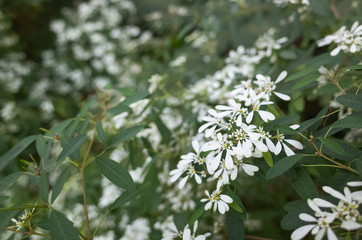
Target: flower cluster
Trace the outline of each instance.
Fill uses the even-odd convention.
[[[348,31],[346,26],[342,26],[338,31],[333,34],[327,36],[317,41],[317,45],[320,47],[334,43],[338,46],[332,50],[330,54],[331,56],[335,56],[339,54],[340,50],[346,53],[357,53],[361,51],[362,49],[362,24],[361,26],[357,20],[356,22],[354,22],[350,30],[349,29]]]
[[[198,184],[202,184],[202,179],[210,175],[217,180],[217,189],[211,194],[206,190],[207,197],[201,201],[208,202],[205,206],[205,210],[211,209],[218,210],[222,214],[229,210],[228,203],[232,203],[232,199],[226,195],[221,194],[223,186],[229,184],[231,180],[236,180],[239,170],[243,170],[248,175],[252,176],[259,168],[252,164],[248,163],[252,157],[259,158],[263,156],[263,152],[272,152],[277,155],[284,149],[287,156],[294,155],[293,151],[288,144],[297,149],[303,149],[302,143],[292,139],[285,139],[285,136],[277,131],[274,136],[269,132],[263,129],[263,122],[267,122],[275,119],[274,114],[267,110],[266,107],[273,104],[271,100],[272,94],[284,100],[290,100],[290,96],[275,91],[276,85],[283,80],[287,76],[287,72],[283,71],[274,82],[269,76],[257,75],[255,80],[247,80],[236,86],[228,95],[233,97],[228,101],[228,105],[217,105],[214,109],[208,110],[209,116],[204,117],[205,123],[199,129],[199,133],[204,133],[206,139],[210,139],[201,145],[198,141],[194,140],[192,144],[195,153],[191,153],[181,156],[181,160],[178,164],[176,169],[170,172],[171,177],[169,181],[174,182],[180,178],[179,188],[183,188],[189,178],[194,177]],[[259,122],[255,119],[259,116]]]
[[[304,221],[310,223],[299,228],[294,231],[290,237],[294,240],[298,240],[303,238],[310,232],[314,235],[316,235],[316,239],[321,239],[326,233],[329,240],[336,240],[338,239],[334,231],[336,230],[336,226],[348,231],[352,231],[362,229],[362,225],[361,223],[362,219],[358,208],[362,201],[362,191],[355,191],[353,192],[346,186],[343,193],[341,193],[328,186],[324,186],[323,189],[326,193],[339,200],[338,204],[334,204],[321,198],[308,199],[308,206],[315,212],[314,216],[304,213],[300,214],[299,218]],[[362,182],[350,182],[346,185],[353,187],[362,186]],[[327,208],[331,211],[322,211],[322,208]]]
[[[168,226],[164,229],[163,233],[163,237],[162,240],[171,240],[175,239],[190,240],[204,240],[211,235],[210,233],[206,233],[201,235],[196,236],[196,232],[198,227],[198,221],[196,221],[193,226],[193,229],[192,234],[189,225],[186,225],[183,230],[184,231],[178,231],[174,223],[172,222],[170,222]]]
[[[26,208],[24,211],[23,215],[19,217],[19,219],[12,218],[11,221],[15,223],[16,231],[18,231],[25,227],[27,228],[31,228],[31,224],[30,222],[33,216],[35,208],[34,210],[34,208],[30,211],[29,212]]]
[[[309,0],[273,0],[273,3],[279,6],[283,5],[292,4],[299,4],[308,6],[310,4]]]

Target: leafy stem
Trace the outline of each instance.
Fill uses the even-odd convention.
[[[314,136],[311,135],[309,140],[308,140],[312,145],[315,149],[316,150],[315,155],[319,156],[330,162],[331,162],[337,166],[346,170],[352,172],[356,174],[358,174],[358,171],[355,170],[348,166],[346,166],[325,155],[321,152],[321,149],[318,149],[316,145],[315,144],[314,140]]]
[[[85,170],[87,159],[89,154],[95,138],[95,132],[96,132],[95,130],[88,146],[87,150],[85,154],[80,168],[82,185],[83,201],[83,207],[85,215],[86,220],[87,238],[85,238],[91,240],[92,238],[90,227],[89,215],[88,211],[86,194],[85,187],[84,168]]]

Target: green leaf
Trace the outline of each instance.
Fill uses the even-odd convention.
[[[188,224],[190,225],[188,226],[193,226],[193,225],[197,219],[198,220],[205,212],[204,208],[205,206],[205,204],[201,204],[203,205],[201,206],[195,211],[193,213],[190,219],[189,220]]]
[[[338,170],[333,176],[329,184],[328,185],[334,189],[340,192],[343,192],[343,190],[347,183],[351,181],[360,181],[359,176],[355,174],[351,174],[350,172],[343,170]]]
[[[348,66],[341,69],[345,70],[343,69],[356,70],[362,70],[362,65],[351,65],[353,66]]]
[[[296,172],[297,177],[295,178],[297,179],[292,180],[292,186],[302,199],[306,200],[309,198],[313,198],[318,197],[318,192],[316,187],[312,179],[306,170],[302,168],[298,168]]]
[[[88,116],[87,116],[84,121],[80,127],[78,131],[78,135],[80,135],[85,134],[85,133],[90,121],[90,117]]]
[[[269,167],[273,167],[273,161],[271,153],[268,151],[269,152],[265,152],[261,153],[263,154],[263,157],[265,161],[268,165]]]
[[[8,226],[8,225],[10,221],[18,212],[19,211],[7,211],[3,212],[0,212],[0,227],[1,231],[0,231],[1,233],[3,229]]]
[[[225,222],[228,239],[229,240],[243,240],[244,238],[244,224],[243,220],[240,219],[237,212],[232,209],[226,213],[226,217]]]
[[[307,75],[308,74],[315,72],[317,72],[318,68],[313,67],[309,67],[305,69],[297,72],[296,73],[289,76],[284,80],[286,82],[291,81],[296,79]]]
[[[266,175],[266,179],[269,180],[271,179],[279,176],[291,168],[303,158],[303,154],[295,154],[297,155],[288,156],[276,162],[272,168],[270,169],[269,170]]]
[[[237,203],[233,202],[228,205],[237,212],[239,213],[243,213],[244,211],[243,210]]]
[[[68,119],[66,120],[65,120],[53,126],[50,130],[52,133],[51,133],[44,134],[47,136],[52,136],[55,134],[51,134],[53,133],[58,134],[60,136],[64,135],[63,134],[64,128],[65,130],[67,126],[68,127],[71,124],[73,120],[72,119]]]
[[[0,180],[0,191],[3,191],[4,190],[18,179],[22,174],[22,172],[15,172],[5,177]]]
[[[64,135],[68,136],[72,136],[76,129],[79,124],[80,120],[78,117],[77,119],[72,122],[69,127],[68,126],[64,132]]]
[[[306,201],[297,201],[298,205],[297,203],[288,214],[282,219],[281,224],[282,229],[287,230],[293,230],[301,226],[307,224],[299,218],[299,214],[304,213],[308,213],[312,215],[315,213],[311,210]]]
[[[344,154],[344,149],[336,142],[332,139],[328,138],[318,138],[324,145],[326,147],[330,150],[338,154]]]
[[[70,168],[65,168],[60,175],[54,185],[51,198],[51,202],[53,205],[53,203],[56,199],[60,193],[69,175],[70,170],[68,169]]]
[[[312,10],[312,11],[321,16],[325,17],[330,16],[330,6],[329,0],[311,0],[310,2],[310,6]]]
[[[362,154],[361,157],[357,160],[356,165],[356,169],[358,172],[360,177],[362,178]],[[1,187],[0,189],[1,191]]]
[[[63,214],[57,211],[53,210],[51,213],[50,220],[50,231],[51,239],[54,240],[79,240],[79,236],[77,231],[74,227],[72,222],[67,219]]]
[[[315,118],[309,119],[301,123],[299,128],[297,130],[298,132],[302,132],[307,129],[310,128],[312,127],[310,126],[318,126],[323,120],[323,118],[322,118],[327,112],[329,108],[329,106],[325,106],[318,114]]]
[[[141,187],[137,188],[137,190],[133,191],[126,191],[121,194],[109,207],[109,210],[112,210],[117,208],[123,205],[129,201],[134,200],[138,197],[148,184],[145,185]]]
[[[48,175],[44,172],[42,173],[41,174],[39,180],[39,194],[41,199],[45,202],[49,201],[48,200],[49,188],[49,184]]]
[[[234,204],[234,205],[229,204],[233,209],[234,207],[239,210],[236,212],[241,220],[246,220],[246,210],[242,202],[237,194],[229,189],[227,191],[226,189],[226,194],[232,198],[233,200],[232,204]],[[238,206],[238,207],[235,206],[235,203]],[[240,210],[241,208],[241,212]]]
[[[122,129],[111,139],[109,144],[106,149],[108,149],[117,145],[124,141],[128,140],[135,136],[138,132],[142,130],[145,127],[142,125],[136,125],[138,126],[129,127],[131,128]]]
[[[340,119],[333,123],[332,126],[334,128],[362,128],[362,116],[350,115],[342,119]]]
[[[102,126],[101,122],[97,121],[96,126],[97,134],[100,141],[100,142],[104,143],[106,139],[105,133]]]
[[[131,110],[128,106],[131,104],[147,97],[149,93],[146,91],[142,92],[140,92],[133,95],[129,96],[123,101],[114,107],[111,108],[107,111],[109,112],[116,115],[117,114],[119,114],[123,112],[129,111]]]
[[[91,99],[85,103],[82,107],[80,111],[77,116],[77,119],[79,119],[85,116],[88,111],[90,107],[96,103],[95,99]]]
[[[362,111],[362,94],[343,94],[345,95],[341,95],[336,98],[337,101],[345,106],[350,107],[358,111]]]
[[[126,169],[125,169],[118,163],[112,160],[105,157],[98,157],[97,156],[96,161],[97,166],[101,173],[113,183],[118,186],[126,190],[134,190],[135,188],[135,184],[131,176]]]
[[[157,118],[155,121],[155,122],[160,133],[162,137],[162,143],[164,143],[166,144],[170,142],[172,135],[171,131],[170,131],[160,118]]]
[[[82,135],[80,135],[69,140],[69,142],[64,146],[63,150],[58,157],[58,161],[62,161],[63,160],[68,156],[70,155],[77,150],[78,150],[81,145],[86,139],[86,135],[84,134]]]
[[[296,89],[298,89],[308,85],[309,84],[316,81],[317,78],[320,77],[320,74],[315,74],[313,73],[309,75],[304,77],[293,86],[294,91]]]
[[[36,138],[36,148],[38,153],[42,160],[43,159],[45,162],[47,157],[46,156],[47,150],[46,143],[45,139],[43,135],[37,135]]]
[[[16,157],[33,142],[36,138],[36,137],[37,136],[33,135],[23,139],[19,142],[10,150],[4,154],[0,157],[0,171],[11,161]]]
[[[180,231],[182,231],[187,224],[187,219],[183,213],[176,213],[173,215],[173,219],[177,229]]]

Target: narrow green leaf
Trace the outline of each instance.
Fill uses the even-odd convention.
[[[244,211],[243,210],[237,203],[233,202],[228,205],[237,212],[239,213],[243,213]]]
[[[241,220],[246,220],[246,210],[242,202],[237,194],[229,189],[227,191],[226,189],[226,194],[232,198],[233,199],[233,203],[237,205],[239,207],[236,207],[239,211],[236,212]],[[231,206],[235,206],[236,205],[232,205],[228,204]],[[240,210],[241,208],[241,212]]]
[[[313,198],[318,197],[318,191],[312,179],[306,170],[302,168],[298,168],[296,172],[297,177],[295,178],[297,179],[292,180],[292,186],[302,199],[306,200],[310,198]]]
[[[80,111],[77,116],[77,119],[84,117],[88,111],[90,107],[96,103],[95,99],[91,99],[85,103],[82,107]]]
[[[295,154],[297,155],[288,156],[276,162],[272,168],[270,168],[266,175],[266,179],[268,180],[279,176],[291,168],[303,158],[303,155],[301,154]]]
[[[77,150],[78,150],[81,145],[86,139],[86,135],[84,134],[73,138],[69,141],[63,149],[63,150],[58,157],[58,161],[62,161],[63,160],[68,156],[70,155]]]
[[[351,65],[353,66],[348,66],[341,69],[357,70],[362,70],[362,65]]]
[[[317,78],[320,77],[320,74],[317,74],[313,73],[309,75],[304,77],[293,86],[293,89],[298,89],[308,85],[309,84],[316,81]]]
[[[136,125],[138,126],[129,127],[131,128],[122,129],[111,139],[109,144],[106,149],[108,149],[117,145],[124,141],[128,140],[135,136],[138,132],[142,130],[145,127],[142,125]]]
[[[33,135],[23,139],[19,142],[10,150],[4,154],[0,157],[0,171],[11,161],[16,157],[33,142],[36,138],[36,137],[37,136]]]
[[[312,215],[315,213],[310,209],[310,208],[307,203],[307,201],[298,201],[298,204],[282,219],[281,224],[282,229],[287,230],[293,230],[301,226],[307,224],[299,218],[299,215],[302,213],[308,213]]]
[[[284,80],[286,82],[291,81],[296,79],[307,75],[308,74],[315,72],[317,72],[318,68],[313,67],[309,67],[305,69],[297,72],[296,73],[289,76]]]
[[[4,190],[18,179],[22,174],[22,172],[14,172],[0,180],[0,191],[3,191]]]
[[[126,191],[121,194],[109,207],[109,210],[112,210],[122,206],[123,205],[129,201],[134,200],[138,197],[148,184],[145,185],[141,187],[137,188],[137,190],[133,191]]]
[[[77,231],[74,227],[72,222],[67,219],[63,214],[57,211],[53,210],[51,213],[50,220],[50,233],[52,240],[79,240],[79,236]]]
[[[135,188],[135,184],[131,176],[126,169],[125,169],[118,163],[112,160],[105,157],[97,157],[96,159],[96,163],[101,173],[113,183],[118,186],[126,190],[134,190]]]
[[[104,143],[106,139],[105,133],[102,126],[101,122],[97,121],[96,126],[96,128],[99,140],[100,140],[100,142]]]
[[[72,119],[69,119],[65,120],[53,126],[50,130],[50,132],[53,132],[51,133],[47,133],[46,136],[53,136],[54,138],[54,134],[53,133],[58,134],[60,136],[64,135],[63,134],[64,128],[65,130],[67,126],[68,127],[71,124],[73,120]]]
[[[337,101],[345,106],[350,107],[358,111],[362,111],[362,94],[343,94],[345,95],[341,95],[336,98]]]
[[[54,185],[51,198],[51,202],[53,205],[53,203],[56,199],[60,193],[69,175],[70,170],[68,169],[70,168],[65,168],[60,175]]]
[[[338,154],[344,154],[344,149],[336,142],[332,139],[328,138],[318,138],[324,145],[326,147],[330,150]]]
[[[273,167],[273,161],[271,153],[268,151],[269,152],[265,152],[261,153],[263,154],[263,157],[265,161],[268,165],[269,167]]]
[[[36,138],[36,148],[39,155],[42,159],[44,159],[47,151],[46,148],[46,143],[45,139],[43,135],[37,135]]]
[[[297,58],[297,54],[293,51],[289,50],[284,50],[279,53],[279,54],[281,58],[288,60],[293,60]]]
[[[116,106],[111,108],[106,111],[114,115],[117,115],[124,112],[130,112],[131,110],[132,109],[127,106],[122,105],[118,105]]]
[[[362,128],[362,116],[358,116],[354,115],[355,116],[350,115],[342,119],[340,119],[333,123],[332,126],[334,128]]]
[[[166,144],[170,142],[172,135],[171,131],[167,128],[167,127],[162,121],[160,118],[157,118],[155,121],[156,124],[158,129],[161,134],[162,138],[162,143],[164,143]]]
[[[190,225],[188,226],[193,226],[193,225],[195,222],[197,220],[202,216],[205,211],[204,209],[205,205],[206,204],[202,204],[202,206],[200,207],[195,211],[194,212],[189,220],[188,224]]]
[[[39,180],[39,194],[41,199],[45,202],[49,201],[48,200],[49,188],[49,184],[48,175],[44,172],[42,173],[41,174]]]
[[[88,115],[80,127],[78,131],[78,135],[80,135],[85,134],[85,133],[90,121],[90,117]]]
[[[229,240],[243,240],[244,238],[244,224],[243,220],[240,219],[237,212],[232,209],[226,213],[226,217],[225,222],[228,239]]]
[[[80,120],[79,118],[75,119],[69,126],[69,127],[66,128],[64,132],[64,135],[68,136],[72,136],[76,129],[79,124]]]

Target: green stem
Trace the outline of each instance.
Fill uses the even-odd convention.
[[[23,206],[14,207],[4,208],[0,208],[0,212],[12,211],[16,210],[20,210],[32,208],[48,208],[48,205],[25,205]]]
[[[301,164],[301,166],[308,167],[327,167],[342,168],[339,166],[334,165],[322,164],[315,164],[309,165]]]
[[[82,190],[83,198],[83,207],[85,215],[86,223],[87,234],[87,238],[85,239],[91,240],[92,238],[90,227],[89,215],[88,211],[86,193],[85,189],[85,185],[84,170],[86,165],[87,159],[94,141],[95,137],[95,132],[96,132],[95,130],[88,146],[87,152],[85,153],[82,164],[80,169],[81,173]]]
[[[43,234],[33,231],[26,232],[24,231],[20,231],[13,229],[9,228],[5,228],[5,230],[10,231],[17,233],[19,233],[27,235],[34,235],[41,236],[46,238],[50,238],[50,236],[45,234]]]

